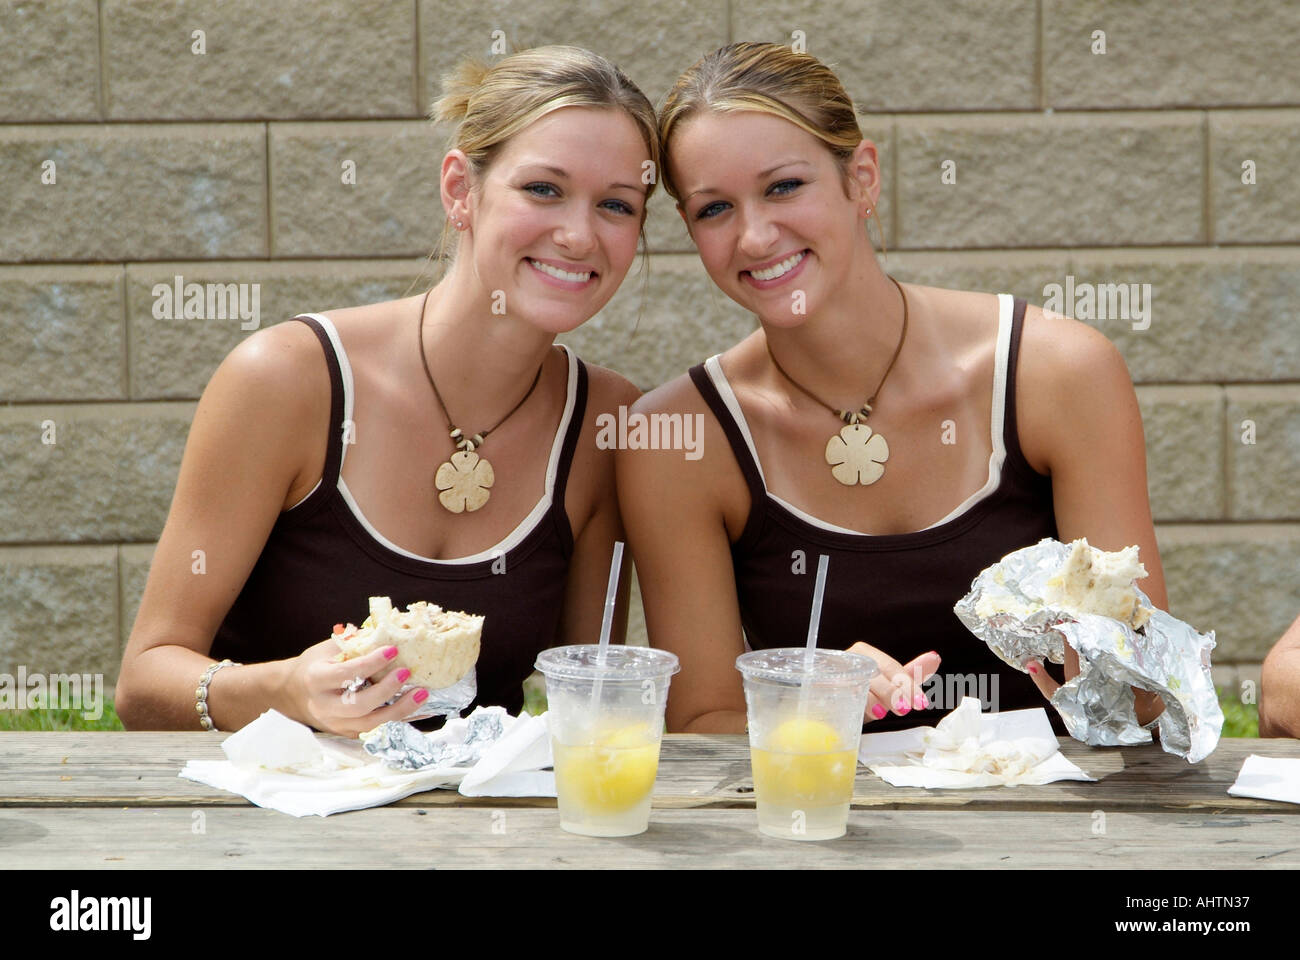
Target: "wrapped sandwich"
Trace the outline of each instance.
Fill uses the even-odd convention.
[[[1210,671],[1210,652],[1215,645],[1214,631],[1204,634],[1153,605],[1136,583],[1147,575],[1134,545],[1115,552],[1100,551],[1082,539],[1066,544],[1048,539],[1014,552],[980,573],[953,611],[1003,661],[1023,672],[1034,658],[1063,663],[1066,643],[1079,655],[1080,673],[1058,689],[1051,699],[1073,737],[1091,745],[1133,745],[1151,741],[1150,727],[1159,725],[1162,748],[1197,763],[1216,746],[1223,721]],[[1134,687],[1160,694],[1167,710],[1149,725],[1138,724],[1132,691]]]
[[[422,686],[430,691],[430,697],[411,718],[417,718],[457,712],[469,704],[477,692],[473,670],[479,655],[483,616],[445,610],[437,605],[421,601],[408,605],[405,611],[395,610],[389,597],[370,597],[370,616],[358,627],[350,623],[336,627],[333,638],[340,648],[339,662],[354,659],[381,647],[396,646],[398,652],[392,663],[394,669],[405,667],[412,673],[397,695]]]

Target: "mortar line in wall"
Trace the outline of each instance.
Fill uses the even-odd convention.
[[[122,313],[121,317],[122,327],[123,357],[123,396],[129,400],[131,396],[130,367],[130,351],[129,300],[127,277],[127,263],[122,263]]]
[[[399,113],[387,116],[345,114],[311,117],[280,117],[258,116],[230,117],[148,117],[142,118],[120,117],[105,122],[115,126],[216,126],[276,122],[290,122],[303,125],[315,124],[408,122],[428,119],[423,114]],[[1300,106],[1298,102],[1265,106],[1246,104],[1147,106],[1123,105],[1105,107],[1073,107],[1053,109],[1053,117],[1060,118],[1099,116],[1106,114],[1146,114],[1175,117],[1185,114],[1207,115],[1211,112],[1228,111],[1247,113],[1294,112]],[[871,112],[873,118],[902,117],[961,120],[983,117],[1014,118],[1041,118],[1043,111],[1037,107],[1009,108],[989,106],[963,110],[881,110]],[[94,121],[73,119],[69,120],[27,120],[16,122],[0,123],[0,129],[27,127],[58,127],[96,125]]]
[[[1168,250],[1211,253],[1224,250],[1274,252],[1283,253],[1300,250],[1300,244],[1275,242],[1263,243],[1221,243],[1212,245],[1196,242],[1126,243],[1112,245],[1086,245],[1075,247],[1050,246],[890,247],[895,252],[912,255],[943,254],[1060,254],[1066,250],[1083,255],[1100,256],[1114,253],[1135,254]],[[256,255],[197,257],[134,258],[128,263],[143,265],[192,262],[206,264],[234,262],[246,262],[273,265],[327,261],[400,261],[408,259],[424,260],[428,251],[411,251],[404,253],[377,253],[359,256],[351,254],[323,254],[292,256]],[[77,260],[43,259],[33,261],[0,261],[0,268],[88,267],[103,266],[104,258]],[[694,248],[654,250],[652,256],[698,254]]]
[[[896,118],[891,122],[891,141],[890,145],[892,182],[890,191],[891,201],[891,208],[890,241],[893,248],[898,250],[898,241],[901,231],[901,217],[900,196],[899,125]]]
[[[114,558],[116,588],[115,592],[116,620],[118,627],[117,632],[117,657],[120,663],[123,655],[129,626],[125,623],[125,614],[126,606],[123,594],[123,565],[121,553],[121,545],[117,543]]]
[[[105,50],[103,0],[97,0],[97,36],[98,70],[97,103],[100,122],[105,122],[107,118],[107,76]]]
[[[1221,427],[1223,436],[1222,451],[1223,499],[1221,514],[1226,519],[1231,519],[1232,507],[1232,482],[1230,466],[1231,458],[1229,451],[1229,445],[1232,441],[1233,432],[1229,425],[1229,403],[1227,395],[1227,384],[1220,384],[1220,391],[1223,402]]]
[[[1203,115],[1203,229],[1206,244],[1212,244],[1214,239],[1213,200],[1212,180],[1213,174],[1211,163],[1211,135],[1209,111],[1205,111]]]
[[[264,158],[266,202],[266,243],[267,259],[274,259],[273,206],[272,175],[269,122],[264,122]]]
[[[1037,86],[1039,109],[1044,111],[1047,107],[1047,99],[1045,85],[1045,71],[1044,38],[1045,28],[1043,6],[1043,0],[1038,0],[1036,8],[1037,46],[1036,52],[1035,79]]]
[[[422,99],[424,88],[424,71],[422,57],[422,47],[420,25],[420,0],[413,0],[414,32],[414,81],[415,87],[413,99],[416,114],[423,117],[426,111]]]

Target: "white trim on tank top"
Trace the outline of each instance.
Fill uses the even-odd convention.
[[[1004,433],[1005,403],[1014,299],[1011,294],[998,294],[999,316],[991,408],[991,451],[986,483],[943,518],[917,532],[923,532],[953,521],[995,492],[1000,483],[1002,466],[1006,456]],[[742,434],[768,496],[794,515],[816,527],[833,532],[865,537],[874,535],[839,526],[817,518],[772,493],[768,488],[753,438],[739,403],[721,367],[718,353],[705,360],[705,369]]]
[[[463,557],[438,559],[423,556],[396,545],[377,530],[365,516],[342,478],[342,468],[349,444],[343,442],[338,488],[354,516],[367,532],[382,546],[402,556],[432,564],[470,564],[492,559],[502,555],[523,541],[545,517],[551,507],[560,458],[564,442],[576,403],[577,383],[577,356],[568,347],[560,344],[568,359],[568,376],[565,408],[553,442],[547,468],[544,493],[530,513],[500,542],[480,552]],[[350,364],[337,331],[330,319],[319,313],[301,314],[317,320],[325,330],[339,362],[344,392],[344,422],[351,421],[354,407],[354,383]],[[317,491],[320,485],[319,481],[311,491],[289,510],[295,509]]]

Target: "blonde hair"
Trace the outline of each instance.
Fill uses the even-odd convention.
[[[681,195],[670,170],[669,149],[672,136],[685,121],[703,111],[727,112],[756,111],[784,118],[819,140],[839,163],[846,196],[850,179],[846,164],[863,138],[853,102],[832,70],[815,57],[776,43],[736,42],[724,46],[701,58],[679,76],[662,104],[658,116],[659,151],[664,160],[662,174],[665,191],[680,203]],[[884,248],[884,237],[874,204],[870,216],[875,217]]]
[[[512,136],[545,115],[565,107],[576,106],[624,110],[632,119],[643,137],[656,175],[650,180],[646,194],[647,202],[658,180],[660,150],[654,110],[646,95],[614,64],[593,52],[575,46],[550,45],[514,52],[490,64],[474,58],[466,59],[442,79],[443,94],[428,113],[431,121],[456,124],[446,147],[464,152],[474,173],[482,176]],[[436,248],[430,257],[445,262],[454,233],[448,218]],[[644,226],[648,207],[643,207],[641,223],[643,258],[645,250]]]

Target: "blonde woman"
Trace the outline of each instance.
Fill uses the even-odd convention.
[[[1058,685],[1034,662],[1026,674],[1004,666],[951,612],[981,568],[1043,537],[1081,538],[1107,550],[1137,543],[1149,575],[1142,586],[1158,606],[1168,602],[1147,497],[1143,433],[1134,391],[1120,354],[1103,336],[1075,321],[1052,317],[1011,297],[895,283],[881,268],[866,229],[883,189],[876,146],[862,136],[851,100],[834,74],[816,58],[773,44],[735,43],[713,52],[681,75],[659,111],[663,179],[715,285],[758,318],[760,328],[736,345],[640,399],[636,411],[704,415],[704,457],[689,461],[669,451],[625,451],[617,460],[620,498],[643,593],[650,641],[682,659],[666,716],[673,731],[738,732],[745,730],[745,702],[734,659],[745,649],[803,645],[819,553],[830,557],[820,643],[867,653],[880,664],[864,719],[876,729],[930,723],[968,694],[999,710],[1039,705]],[[1138,715],[1151,720],[1162,705],[1143,695]]]
[[[405,672],[386,669],[393,647],[344,664],[333,663],[332,626],[366,617],[368,596],[388,595],[397,607],[419,600],[486,616],[477,668],[478,702],[521,709],[522,685],[540,648],[596,637],[613,541],[622,536],[610,454],[594,444],[596,417],[639,395],[625,379],[579,360],[552,340],[592,317],[616,292],[635,256],[653,180],[642,175],[657,158],[653,109],[643,94],[609,61],[576,47],[545,47],[513,54],[489,66],[468,62],[447,80],[433,117],[459,125],[441,167],[441,196],[447,219],[442,245],[455,235],[455,259],[436,287],[410,298],[301,316],[250,336],[220,364],[198,404],[172,504],[122,663],[116,707],[129,728],[238,729],[270,707],[323,731],[352,735],[409,714],[428,694],[414,689],[386,709]],[[358,674],[377,681],[352,697],[339,694]],[[193,550],[205,551],[206,573],[192,573]]]

